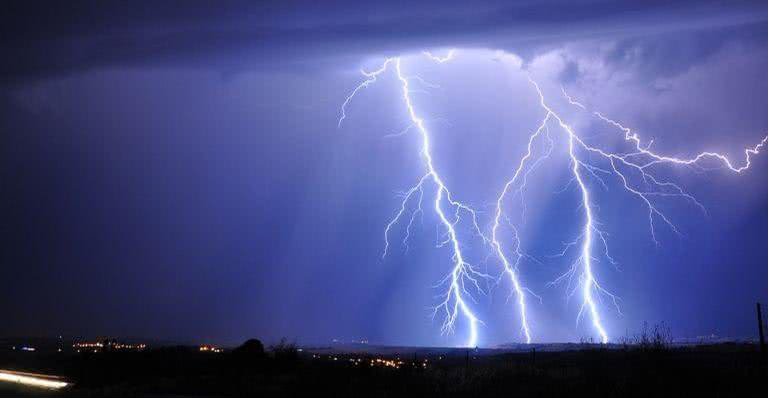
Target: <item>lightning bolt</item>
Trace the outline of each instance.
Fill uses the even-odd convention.
[[[446,55],[442,57],[433,55],[430,51],[424,51],[421,53],[433,61],[439,63],[444,63],[449,61],[453,59],[454,56],[456,51],[455,49],[450,49]]]
[[[406,108],[411,124],[411,128],[415,128],[421,139],[421,155],[425,170],[416,184],[405,191],[398,211],[386,226],[384,233],[385,246],[383,256],[387,255],[390,244],[389,237],[392,227],[400,222],[410,208],[411,202],[415,202],[404,240],[406,246],[412,223],[417,214],[422,212],[425,187],[428,183],[434,184],[433,209],[445,233],[445,239],[438,246],[448,245],[452,253],[452,269],[436,286],[446,286],[446,290],[438,304],[433,309],[433,317],[440,313],[444,314],[441,332],[445,334],[454,332],[457,319],[461,316],[466,320],[469,328],[469,334],[465,347],[476,347],[478,340],[478,327],[482,322],[470,308],[468,301],[475,301],[472,291],[480,292],[484,291],[481,285],[484,280],[493,280],[492,276],[480,271],[468,262],[463,252],[457,226],[462,219],[462,215],[470,219],[473,229],[486,243],[488,240],[480,229],[476,210],[455,198],[434,166],[431,144],[430,133],[423,118],[416,111],[411,95],[411,80],[424,81],[416,77],[409,77],[404,74],[400,56],[386,59],[379,68],[371,72],[362,71],[365,80],[353,89],[342,105],[339,127],[346,116],[346,108],[358,92],[372,84],[393,65],[396,77],[402,88],[402,101]],[[439,63],[447,62],[454,55],[452,50],[446,57],[439,58],[425,51],[427,57]]]
[[[586,143],[564,119],[549,106],[538,83],[529,77],[529,81],[538,95],[540,105],[546,113],[542,126],[552,119],[566,133],[571,171],[581,196],[580,206],[585,210],[581,235],[567,246],[560,255],[564,255],[568,249],[581,243],[579,256],[568,271],[551,283],[557,284],[578,274],[582,303],[577,320],[586,311],[590,316],[593,327],[604,344],[610,340],[602,321],[597,302],[598,295],[608,296],[620,313],[617,297],[602,287],[597,280],[594,268],[595,256],[593,252],[595,240],[599,239],[605,250],[603,256],[612,263],[616,263],[608,253],[608,244],[605,233],[597,226],[591,192],[585,178],[587,174],[596,179],[603,187],[608,188],[600,174],[608,174],[617,177],[621,187],[639,200],[647,208],[651,239],[658,245],[655,224],[659,219],[676,234],[681,234],[676,226],[654,203],[656,197],[677,197],[685,199],[705,211],[703,205],[679,185],[654,176],[652,168],[663,164],[675,166],[684,165],[694,165],[708,158],[715,159],[731,171],[739,173],[750,168],[752,156],[758,154],[768,141],[767,135],[758,144],[744,150],[745,158],[743,165],[736,167],[727,156],[716,152],[702,152],[691,158],[680,158],[663,155],[650,150],[652,141],[643,146],[640,136],[618,122],[595,111],[593,115],[624,133],[624,139],[633,149],[627,153],[612,152]],[[606,170],[593,165],[591,158],[601,158],[611,166]],[[569,103],[583,110],[588,108],[576,101],[562,89],[563,95]],[[521,168],[530,153],[530,141],[529,151],[521,162]],[[539,133],[541,127],[531,137],[532,142]],[[582,156],[582,152],[592,156]],[[634,179],[630,173],[638,177]],[[514,178],[519,174],[520,167]]]
[[[602,258],[613,264],[618,264],[609,253],[608,237],[597,217],[598,206],[594,203],[591,180],[608,191],[608,177],[613,177],[618,185],[647,209],[650,238],[657,245],[656,223],[661,223],[677,234],[681,234],[672,221],[656,204],[657,198],[677,198],[685,200],[705,212],[704,206],[693,196],[676,183],[659,178],[654,171],[661,166],[697,166],[706,159],[714,160],[732,172],[741,173],[750,167],[752,160],[768,143],[767,135],[757,145],[744,149],[744,162],[737,166],[727,156],[717,152],[702,152],[690,158],[671,157],[651,150],[653,140],[644,145],[640,136],[617,121],[594,110],[591,115],[622,132],[630,151],[616,152],[588,143],[548,102],[539,84],[530,77],[529,81],[538,96],[538,103],[545,115],[529,136],[526,151],[496,199],[489,238],[483,233],[474,208],[456,199],[434,166],[430,131],[414,106],[412,81],[434,88],[418,76],[404,75],[400,56],[385,59],[378,69],[361,72],[365,79],[354,88],[342,103],[338,125],[346,118],[346,109],[357,94],[374,83],[386,72],[393,69],[402,91],[401,99],[408,113],[411,124],[395,137],[415,129],[421,139],[420,153],[424,169],[416,183],[402,193],[399,207],[384,229],[384,257],[389,253],[392,228],[408,219],[402,244],[407,248],[414,220],[423,213],[425,196],[432,195],[432,208],[446,237],[437,245],[451,247],[452,270],[436,285],[446,289],[432,315],[443,314],[442,333],[454,333],[457,320],[462,317],[469,326],[469,336],[465,346],[477,347],[479,319],[470,307],[469,302],[476,303],[474,293],[484,293],[483,281],[495,279],[490,275],[480,271],[467,261],[457,228],[462,221],[468,221],[474,233],[490,246],[503,267],[497,282],[506,276],[511,286],[510,297],[514,296],[521,323],[521,332],[527,344],[532,342],[532,334],[526,303],[528,296],[540,298],[522,284],[519,267],[524,258],[534,259],[525,253],[520,228],[507,213],[504,207],[511,201],[520,199],[522,220],[525,216],[524,196],[531,174],[552,155],[555,142],[551,135],[550,125],[563,132],[567,144],[568,168],[571,178],[563,191],[573,184],[578,188],[579,208],[584,211],[579,235],[565,246],[556,257],[565,257],[572,248],[579,247],[578,252],[567,271],[548,284],[568,283],[569,298],[579,292],[581,299],[577,322],[587,313],[594,330],[603,344],[610,340],[600,309],[602,298],[607,297],[621,314],[618,297],[600,285],[595,264]],[[452,50],[442,58],[424,50],[423,55],[440,65],[453,59],[455,52]],[[561,87],[562,94],[569,104],[584,111],[589,109],[571,96]],[[506,227],[512,232],[511,247],[506,246],[502,234]],[[602,252],[596,254],[597,247],[602,247]]]
[[[521,175],[523,175],[523,184],[514,192],[521,193],[524,189],[528,174],[536,167],[531,167],[523,174],[523,170],[533,153],[533,146],[536,139],[544,132],[549,136],[545,126],[551,116],[547,115],[536,130],[529,138],[527,149],[512,177],[506,183],[496,202],[496,207],[491,236],[492,245],[503,266],[504,272],[508,277],[511,283],[513,291],[517,298],[517,304],[521,322],[521,328],[527,344],[531,343],[532,338],[527,316],[525,291],[529,291],[522,287],[518,273],[518,267],[520,260],[526,255],[520,251],[521,244],[518,229],[507,219],[513,232],[515,252],[512,260],[505,252],[500,237],[501,222],[504,217],[503,206],[506,197]],[[549,156],[549,151],[538,159],[537,163]]]

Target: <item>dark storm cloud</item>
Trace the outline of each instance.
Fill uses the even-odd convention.
[[[633,70],[639,78],[671,76],[684,71],[693,64],[700,63],[716,54],[730,43],[736,42],[744,46],[750,46],[761,45],[768,36],[768,23],[754,23],[740,26],[728,26],[717,29],[698,31],[694,32],[686,31],[663,35],[651,35],[640,37],[627,38],[620,40],[605,55],[605,60],[614,67],[618,69]]]
[[[628,38],[611,55],[618,62],[639,62],[628,51],[639,46],[632,38],[635,34],[760,22],[766,19],[768,10],[758,2],[684,2],[642,1],[621,2],[583,1],[501,2],[389,2],[374,4],[353,1],[319,2],[172,1],[154,2],[19,2],[6,5],[0,24],[0,46],[3,50],[0,73],[4,82],[119,65],[151,65],[156,64],[213,65],[225,70],[238,70],[266,64],[284,64],[356,53],[391,52],[441,45],[499,47],[525,54],[534,47],[569,39],[597,37]],[[721,39],[718,33],[690,48],[690,58],[700,57],[713,49]],[[666,59],[683,37],[659,47],[649,48],[651,62]],[[762,35],[766,29],[761,25],[758,29]]]

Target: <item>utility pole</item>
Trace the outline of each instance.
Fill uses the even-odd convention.
[[[468,348],[466,352],[465,369],[465,377],[468,378],[470,369],[470,349]]]
[[[759,333],[760,347],[761,356],[764,366],[766,363],[766,349],[764,331],[764,326],[762,316],[761,304],[758,302],[756,305],[757,317]]]

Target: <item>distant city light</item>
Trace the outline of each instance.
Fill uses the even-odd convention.
[[[370,367],[384,367],[398,369],[404,366],[409,366],[426,369],[428,365],[428,359],[424,359],[421,361],[406,362],[397,357],[394,359],[370,357],[359,358],[355,357],[347,357],[346,361],[356,366],[366,363],[368,363]],[[325,359],[335,361],[343,360],[346,358],[340,358],[337,356],[329,355],[325,356],[318,354],[312,354],[312,359]]]
[[[80,342],[74,343],[72,347],[77,352],[90,352],[97,353],[103,351],[142,351],[147,348],[147,345],[142,343],[136,344],[131,344],[121,343],[116,340],[103,340],[105,341],[89,342]]]
[[[224,351],[220,348],[215,346],[209,345],[205,344],[207,345],[202,345],[199,347],[199,351],[201,352],[205,352],[220,353]]]

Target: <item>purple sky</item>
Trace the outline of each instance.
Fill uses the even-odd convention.
[[[525,75],[532,76],[586,137],[616,146],[621,134],[578,113],[561,100],[560,89],[654,140],[654,150],[679,157],[718,150],[741,162],[741,151],[768,134],[768,8],[760,2],[554,1],[528,2],[222,2],[103,3],[99,2],[11,3],[0,20],[0,126],[3,132],[0,150],[2,239],[0,278],[0,335],[115,335],[235,343],[252,336],[272,341],[283,336],[305,343],[360,339],[389,344],[454,345],[462,343],[467,329],[459,323],[455,336],[440,336],[440,322],[429,317],[437,292],[432,286],[450,269],[450,251],[436,247],[437,223],[431,214],[415,227],[407,254],[395,237],[391,255],[382,261],[383,229],[400,204],[396,194],[420,177],[417,136],[386,137],[408,125],[396,80],[390,73],[354,99],[342,128],[336,128],[342,101],[362,78],[358,69],[375,67],[387,56],[403,55],[407,70],[441,86],[414,97],[435,135],[435,162],[454,191],[464,200],[486,212],[524,152],[527,136],[543,115]],[[598,194],[600,217],[611,237],[612,253],[620,265],[599,264],[602,284],[622,298],[622,316],[604,302],[605,322],[615,339],[648,323],[667,322],[676,337],[754,335],[754,301],[768,302],[768,268],[763,254],[768,222],[768,159],[758,155],[749,171],[738,175],[721,170],[667,168],[662,175],[686,187],[708,210],[707,216],[685,201],[663,201],[661,205],[683,234],[682,238],[659,226],[659,247],[650,238],[644,207],[614,184]],[[537,341],[577,340],[594,334],[587,321],[576,324],[578,301],[566,300],[566,289],[546,287],[570,262],[548,257],[577,233],[580,211],[571,191],[553,194],[568,182],[564,159],[555,157],[541,167],[528,197],[525,249],[538,259],[520,265],[527,286],[543,297],[530,305]],[[520,341],[519,321],[503,284],[473,305],[486,324],[480,330],[481,346]],[[437,66],[419,55],[423,49],[458,48],[455,61]],[[467,250],[477,259],[488,257],[481,244],[473,241]],[[496,275],[500,266],[491,259],[483,265]]]

